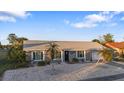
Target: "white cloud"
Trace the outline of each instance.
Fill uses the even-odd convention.
[[[73,27],[81,29],[82,28],[90,28],[98,26],[96,25],[98,24],[89,23],[85,23],[82,22],[78,23],[73,23],[71,24]]]
[[[25,19],[32,14],[28,13],[30,12],[22,11],[1,11],[0,14],[0,21],[3,22],[16,22],[17,18]]]
[[[97,22],[102,22],[107,20],[106,17],[107,16],[105,16],[94,14],[90,15],[89,15],[85,17],[86,20],[92,23]]]
[[[29,12],[23,11],[4,11],[6,12],[2,12],[11,16],[23,18],[25,18],[31,15]]]
[[[7,16],[0,16],[0,21],[3,22],[14,22],[15,24],[16,20],[14,17]]]
[[[114,11],[113,14],[116,15],[121,14],[119,13],[124,13],[123,11]]]
[[[112,25],[110,26],[114,26],[118,24],[114,22],[114,24],[112,21],[113,17],[123,12],[117,11],[113,12],[105,11],[106,12],[101,12],[93,14],[87,15],[82,19],[84,20],[79,22],[73,23],[70,25],[76,28],[92,28],[97,26],[101,23],[106,23]]]

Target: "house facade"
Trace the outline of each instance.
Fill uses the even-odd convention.
[[[26,59],[29,61],[33,62],[42,61],[49,60],[50,58],[49,54],[46,52],[48,48],[47,46],[48,46],[50,42],[52,42],[56,43],[59,47],[60,52],[56,55],[54,56],[54,60],[60,60],[62,62],[66,62],[70,61],[74,58],[76,58],[80,60],[81,61],[87,62],[90,61],[96,61],[101,57],[98,55],[98,51],[104,47],[102,45],[95,42],[79,41],[41,41],[33,40],[29,40],[24,42],[23,49],[26,53]]]

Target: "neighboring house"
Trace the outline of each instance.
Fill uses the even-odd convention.
[[[61,62],[71,61],[73,57],[74,58],[77,58],[82,61],[95,61],[99,59],[101,57],[98,55],[98,51],[102,48],[104,47],[98,43],[94,42],[78,41],[41,41],[31,40],[27,40],[29,41],[25,41],[24,44],[23,49],[24,47],[24,51],[26,51],[27,59],[28,61],[35,62],[44,60],[48,60],[49,59],[49,55],[46,53],[47,47],[50,42],[52,42],[56,43],[59,47],[60,51],[59,55],[56,55],[55,57],[56,61],[57,59],[63,61]]]
[[[110,42],[105,44],[106,46],[115,50],[116,50],[116,52],[120,54],[124,54],[124,42]]]

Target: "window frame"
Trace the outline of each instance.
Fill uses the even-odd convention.
[[[85,53],[83,52],[85,51],[77,51],[77,57],[80,58],[84,58]],[[84,55],[82,57],[78,55]],[[82,53],[84,54],[81,54]]]
[[[32,53],[32,60],[35,61],[43,61],[43,51],[34,51]],[[36,59],[36,54],[37,56],[36,52],[37,54],[39,52],[40,56],[40,59]]]

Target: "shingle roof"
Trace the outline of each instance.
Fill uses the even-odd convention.
[[[103,47],[101,44],[94,42],[80,41],[43,41],[31,40],[27,40],[29,41],[25,41],[24,44],[23,49],[24,47],[24,51],[40,50],[45,50],[48,48],[46,46],[50,43],[48,42],[53,42],[57,44],[61,50],[84,50],[95,49],[99,49]]]

